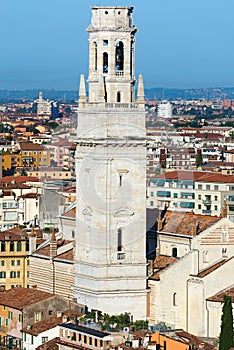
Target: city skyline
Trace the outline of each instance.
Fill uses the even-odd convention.
[[[146,87],[176,87],[180,88],[195,87],[234,86],[234,72],[233,68],[234,50],[231,44],[233,40],[233,32],[232,11],[234,7],[232,0],[226,0],[224,4],[217,0],[208,0],[204,3],[200,0],[191,0],[188,5],[187,0],[179,0],[175,2],[171,0],[162,1],[148,0],[146,6],[141,0],[119,0],[117,5],[114,0],[89,0],[85,2],[69,1],[69,6],[61,0],[48,2],[41,0],[37,8],[28,0],[1,2],[2,19],[0,27],[3,34],[2,43],[0,73],[0,89],[8,89],[47,88],[76,90],[78,86],[79,75],[84,72],[87,78],[88,64],[88,49],[86,28],[90,20],[90,6],[114,6],[134,6],[135,26],[140,29],[136,39],[136,46],[138,53],[136,64],[136,75],[143,73]]]

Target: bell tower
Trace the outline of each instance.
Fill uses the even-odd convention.
[[[146,143],[144,93],[143,79],[141,75],[138,80],[138,91],[136,100],[134,90],[136,81],[134,73],[135,37],[137,30],[133,24],[132,14],[133,7],[92,7],[92,18],[91,23],[87,30],[89,34],[89,70],[88,85],[89,95],[87,99],[84,75],[80,79],[78,121],[76,160],[77,190],[77,229],[75,280],[75,291],[78,301],[85,304],[89,307],[111,314],[129,312],[136,318],[146,318],[147,281],[146,268],[146,215],[145,210],[146,178]]]

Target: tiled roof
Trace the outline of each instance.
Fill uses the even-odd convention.
[[[234,258],[232,257],[228,259],[224,259],[215,264],[200,272],[195,276],[201,278],[205,277],[211,273],[216,270],[230,260]]]
[[[33,305],[33,304],[49,298],[53,297],[53,295],[49,293],[37,290],[38,289],[31,289],[19,287],[15,287],[15,288],[10,289],[0,293],[0,305],[4,305],[12,308],[15,309],[21,310],[28,306]]]
[[[4,190],[13,189],[30,189],[31,187],[22,183],[12,183],[0,182],[0,189]]]
[[[35,193],[28,193],[26,194],[25,194],[19,197],[20,198],[24,198],[22,199],[28,198],[32,198],[33,200],[33,198],[37,199],[37,198],[41,197],[41,194]]]
[[[25,230],[21,229],[17,228],[19,227],[15,227],[8,230],[2,231],[0,233],[0,240],[5,241],[9,240],[10,241],[28,240],[28,234]]]
[[[62,316],[61,317],[53,316],[46,320],[43,320],[32,325],[29,330],[26,326],[22,331],[22,332],[36,336],[41,333],[45,331],[53,328],[57,326],[58,325],[63,323],[63,317],[66,316],[68,317],[76,315],[78,317],[82,316],[83,315],[72,310],[67,310],[69,311],[64,311]]]
[[[149,278],[155,280],[159,281],[160,279],[160,272],[165,268],[174,262],[174,261],[178,259],[170,256],[162,255],[158,255],[154,261],[154,268],[156,271],[154,275]]]
[[[231,297],[232,301],[233,304],[234,302],[234,287],[230,287],[230,288],[224,290],[206,299],[209,301],[218,302],[223,302],[224,295],[227,295]]]
[[[39,151],[37,150],[41,151],[45,150],[45,147],[41,145],[31,142],[20,142],[19,144],[22,151]]]
[[[35,254],[43,255],[46,256],[50,256],[50,246],[49,242],[46,246],[35,251]],[[57,248],[62,247],[70,243],[71,243],[71,241],[65,240],[58,240],[57,243]],[[60,254],[60,258],[61,256],[63,254]],[[58,256],[55,257],[58,258]],[[72,258],[71,260],[73,260]]]
[[[179,337],[183,339],[181,340],[186,340],[189,345],[199,346],[203,345],[203,349],[208,350],[216,349],[214,348],[216,347],[212,345],[205,342],[201,340],[197,337],[194,335],[184,331],[176,331],[175,334]]]
[[[215,182],[230,183],[234,183],[234,175],[226,175],[218,173],[213,172],[199,171],[191,171],[177,170],[179,171],[174,171],[166,172],[165,174],[161,175],[157,175],[153,178],[158,179],[181,180],[186,180],[206,182]]]
[[[37,350],[59,350],[59,346],[57,345],[57,341],[60,339],[57,337],[55,338],[54,338],[49,341],[42,344],[35,349]]]
[[[73,249],[70,249],[70,250],[61,254],[56,256],[56,260],[57,259],[71,260],[70,261],[74,260],[74,258]]]
[[[6,182],[8,183],[13,182],[17,183],[34,182],[39,182],[39,181],[38,177],[30,176],[6,176],[1,179],[1,182]]]
[[[62,214],[63,217],[76,218],[76,208],[77,207],[73,208],[70,210]]]
[[[163,219],[164,223],[162,228],[160,232],[174,233],[174,234],[191,236],[195,236],[214,224],[222,218],[214,216],[209,216],[197,214],[181,212],[177,212],[167,211]]]

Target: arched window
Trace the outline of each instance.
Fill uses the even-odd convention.
[[[177,297],[177,293],[173,293],[173,306],[177,306],[177,299],[176,301]]]
[[[1,241],[1,252],[5,252],[6,250],[6,245],[5,241]]]
[[[103,73],[108,73],[108,55],[105,51],[103,54]]]
[[[22,250],[22,245],[20,241],[18,241],[17,244],[17,252],[21,252]]]
[[[117,250],[118,252],[122,251],[122,230],[120,227],[117,232]]]
[[[178,248],[174,247],[172,249],[172,257],[177,257],[177,249]]]
[[[116,65],[116,71],[123,71],[124,69],[124,48],[123,41],[122,43],[121,41],[116,43],[116,62],[115,67]]]
[[[119,90],[117,93],[117,102],[121,102],[121,93]]]
[[[97,44],[98,43],[94,42],[94,66],[95,72],[97,69]]]
[[[11,241],[10,244],[10,252],[13,252],[14,250],[14,241]]]

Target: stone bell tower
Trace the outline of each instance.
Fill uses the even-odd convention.
[[[77,209],[75,291],[78,301],[85,304],[90,308],[98,309],[111,314],[129,312],[136,318],[146,318],[147,281],[146,270],[146,215],[145,210],[146,178],[146,141],[144,96],[143,77],[139,76],[137,99],[135,100],[134,86],[136,81],[134,73],[135,37],[137,30],[133,24],[132,13],[133,7],[92,7],[92,18],[91,23],[87,30],[89,34],[89,75],[88,79],[89,93],[89,100],[86,96],[85,80],[82,74],[80,81],[76,164],[77,186]]]

